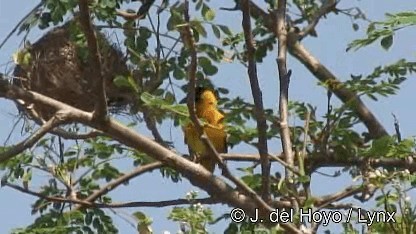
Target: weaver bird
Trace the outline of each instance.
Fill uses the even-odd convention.
[[[227,153],[226,133],[223,124],[224,116],[217,108],[217,98],[212,90],[198,87],[196,90],[195,98],[196,116],[207,123],[203,124],[203,129],[208,138],[218,153]],[[184,139],[190,150],[191,156],[193,152],[196,157],[196,162],[200,164],[212,173],[215,168],[216,160],[214,155],[210,155],[205,145],[201,140],[196,128],[193,123],[189,123],[186,127],[183,128],[184,134]]]

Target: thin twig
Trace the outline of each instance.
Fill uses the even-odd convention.
[[[9,39],[17,30],[21,25],[30,15],[35,13],[38,9],[44,5],[44,1],[42,1],[36,5],[32,10],[21,19],[11,31],[0,44],[0,50]]]
[[[149,164],[140,166],[135,169],[131,172],[127,174],[123,175],[107,184],[96,191],[85,199],[83,200],[87,202],[92,202],[94,201],[101,196],[108,193],[116,188],[120,185],[146,172],[148,172],[161,167],[163,164],[160,162],[154,162]],[[74,209],[78,209],[82,207],[78,206]]]
[[[35,132],[30,136],[23,141],[13,146],[8,150],[4,152],[0,153],[0,163],[4,162],[21,153],[25,150],[33,146],[40,139],[51,130],[63,122],[61,119],[57,118],[54,116],[43,125]]]
[[[177,39],[176,37],[174,44],[170,47],[168,52],[164,57],[163,59],[166,60],[169,58],[170,54],[171,54],[178,43],[181,42],[181,38],[179,36]]]
[[[107,28],[114,29],[133,30],[137,30],[136,31],[140,29],[140,27],[129,27],[114,25],[96,25],[94,26],[98,29],[103,29]],[[178,38],[172,36],[167,34],[168,33],[159,33],[160,36],[170,39],[174,41],[178,40]],[[156,32],[151,31],[151,33],[156,34]]]
[[[280,119],[280,125],[281,141],[286,163],[292,167],[294,166],[294,156],[292,150],[292,145],[290,135],[290,130],[288,124],[288,95],[290,76],[290,72],[288,73],[286,65],[287,53],[287,42],[286,17],[286,0],[281,0],[278,2],[277,17],[277,26],[276,31],[278,39],[278,57],[277,61],[280,84],[279,109]],[[290,184],[294,182],[293,173],[286,169],[286,178]]]
[[[262,172],[262,196],[263,200],[268,201],[271,199],[270,186],[270,163],[268,155],[267,134],[267,126],[266,119],[264,113],[263,101],[262,94],[258,80],[256,63],[255,56],[255,50],[253,40],[250,18],[249,0],[243,0],[241,4],[243,16],[242,23],[245,39],[245,43],[247,48],[248,70],[248,74],[250,82],[252,94],[254,101],[254,111],[256,118],[257,122],[258,138],[258,143],[257,147],[260,155],[261,166]]]
[[[116,216],[123,220],[132,228],[136,231],[137,229],[137,221],[135,217],[131,214],[129,214],[126,212],[120,211],[116,211],[116,210],[112,208],[108,209]],[[129,218],[135,221],[132,221],[127,218]],[[121,215],[122,214],[124,215]]]
[[[314,31],[321,18],[328,13],[333,10],[338,2],[338,0],[330,0],[326,1],[321,1],[323,2],[319,9],[318,10],[312,18],[312,19],[309,23],[299,34],[300,39],[301,39],[310,34]],[[303,11],[301,15],[305,15]]]
[[[4,142],[4,145],[8,145],[7,144],[11,137],[14,131],[21,120],[23,119],[24,122],[24,116],[22,115],[18,115],[18,120],[16,121],[15,122],[12,127]],[[23,124],[24,126],[24,123]]]
[[[300,157],[299,160],[298,165],[299,163],[299,170],[303,177],[304,176],[306,175],[305,167],[305,160],[304,160],[307,155],[307,147],[308,135],[310,120],[310,111],[308,110],[306,114],[305,124],[304,129],[304,133],[303,146],[302,151],[299,156]],[[311,197],[310,181],[303,183],[303,186],[306,193],[307,198]],[[310,176],[310,172],[308,171],[309,180],[311,178]]]
[[[98,131],[94,130],[86,133],[82,133],[70,132],[60,128],[56,128],[52,130],[51,129],[50,133],[61,137],[67,140],[84,140],[94,138],[101,136],[105,136],[104,135],[101,131]]]
[[[134,202],[112,203],[95,203],[84,200],[69,198],[60,197],[54,196],[47,196],[39,192],[36,192],[10,183],[6,183],[5,186],[6,186],[21,192],[44,199],[51,202],[67,203],[78,204],[78,206],[89,208],[91,207],[96,208],[121,208],[144,207],[161,207],[181,205],[192,204],[196,203],[207,204],[215,204],[219,202],[219,201],[212,198],[204,198],[191,200],[185,199],[180,199],[160,201],[148,202],[141,201],[139,202]]]
[[[171,148],[169,146],[164,140],[162,136],[157,128],[154,116],[149,113],[149,111],[144,111],[143,113],[143,117],[145,121],[147,127],[151,132],[156,142],[167,148]]]
[[[277,161],[278,162],[285,167],[285,169],[289,170],[295,174],[299,176],[301,176],[300,170],[299,172],[295,167],[294,167],[287,164],[284,160],[279,157],[277,157],[273,155],[269,154],[270,159],[273,160]]]
[[[402,140],[401,133],[400,129],[399,122],[395,114],[393,112],[392,115],[394,119],[394,125],[397,138],[398,142],[400,143]]]
[[[108,207],[109,208],[118,208],[139,207],[164,207],[169,206],[184,205],[197,203],[206,204],[214,204],[218,203],[218,201],[212,198],[200,198],[202,199],[197,199],[189,201],[188,199],[184,199],[168,200],[164,201],[146,202],[129,202],[121,203],[101,204],[97,204],[99,207],[104,208]]]

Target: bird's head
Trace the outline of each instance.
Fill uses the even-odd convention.
[[[215,106],[216,108],[217,104],[217,98],[213,90],[205,87],[197,87],[195,91],[195,102],[204,105]]]
[[[205,87],[199,86],[195,88],[195,103],[198,104],[208,105],[212,105],[216,106],[217,104],[217,96],[213,89]],[[184,97],[179,103],[184,104],[186,104],[187,98],[188,97]]]

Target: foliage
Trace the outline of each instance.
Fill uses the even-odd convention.
[[[12,233],[115,233],[119,231],[109,210],[101,208],[113,204],[112,196],[108,193],[121,184],[114,185],[121,178],[128,176],[124,163],[136,170],[156,162],[152,156],[122,144],[110,135],[100,134],[89,139],[69,140],[50,134],[38,141],[34,146],[0,164],[0,169],[3,173],[1,187],[21,186],[24,191],[36,190],[34,184],[42,184],[37,190],[37,198],[32,205],[31,212],[37,219],[26,227],[15,229]],[[127,116],[132,123],[127,127],[134,128],[145,125],[155,137],[162,126],[172,122],[174,127],[185,126],[190,120],[187,106],[179,102],[188,89],[188,67],[190,63],[190,52],[181,42],[187,23],[183,17],[185,6],[182,1],[162,1],[162,7],[154,3],[145,18],[135,19],[120,17],[120,12],[136,15],[135,1],[111,0],[102,0],[90,2],[92,21],[101,32],[106,30],[117,33],[119,46],[126,56],[131,71],[128,76],[115,76],[112,83],[133,92]],[[329,101],[322,114],[313,104],[291,99],[289,103],[290,123],[290,136],[296,156],[297,175],[293,181],[284,180],[279,172],[272,171],[270,196],[278,202],[294,196],[301,202],[301,207],[314,208],[315,197],[304,197],[316,169],[314,165],[298,166],[316,158],[333,155],[333,160],[396,160],[406,160],[415,153],[416,144],[414,138],[401,139],[397,136],[388,136],[371,140],[366,137],[367,132],[360,129],[361,121],[352,105],[353,101],[339,104]],[[194,0],[191,5],[191,18],[189,24],[195,43],[197,58],[196,83],[216,89],[221,95],[219,101],[220,109],[226,113],[225,122],[229,146],[258,146],[259,131],[256,125],[255,105],[249,100],[236,95],[211,78],[219,73],[224,62],[236,62],[244,65],[249,61],[243,32],[239,29],[230,28],[227,22],[218,22],[217,10],[210,1]],[[416,183],[416,177],[408,171],[397,168],[371,168],[369,175],[364,175],[364,165],[344,166],[342,172],[348,171],[353,177],[368,181],[380,191],[376,196],[376,209],[388,211],[401,211],[395,224],[378,223],[368,228],[369,232],[396,232],[411,233],[415,231],[416,209],[408,198],[408,192]],[[416,62],[402,59],[394,63],[376,67],[369,75],[354,74],[339,86],[359,96],[365,96],[377,102],[379,97],[389,97],[396,94],[404,83],[416,70]],[[407,11],[388,15],[386,21],[372,22],[368,26],[366,38],[356,40],[349,44],[347,50],[363,48],[379,40],[382,48],[389,50],[393,44],[397,31],[416,25],[416,12]],[[79,17],[77,0],[45,0],[40,7],[26,18],[20,25],[18,33],[27,33],[36,26],[42,30],[47,30],[73,16]],[[211,224],[215,223],[215,215],[209,207],[197,202],[197,193],[191,192],[186,196],[189,206],[175,206],[167,218],[179,224],[183,233],[207,233]],[[270,57],[276,57],[276,35],[265,26],[266,19],[260,17],[253,21],[252,33],[255,46],[255,61],[260,64]],[[300,27],[313,21],[325,1],[303,0],[294,0],[288,2],[290,26]],[[256,164],[238,169],[239,179],[254,192],[261,194],[263,177]],[[280,113],[273,109],[264,109],[263,113],[267,127],[266,136],[270,143],[281,139]],[[262,232],[284,233],[281,229],[274,228],[270,229],[261,224],[254,224],[244,221],[238,225],[225,216],[229,224],[224,233]],[[152,233],[152,219],[140,210],[133,213],[139,233]],[[80,48],[83,59],[88,59],[86,37],[81,28],[75,28],[71,32],[71,36]],[[367,19],[357,7],[356,12],[335,8],[322,15],[343,13],[352,19],[354,30],[359,30],[357,19]],[[184,177],[174,167],[162,166],[157,168],[162,176],[177,184]],[[25,66],[32,59],[24,48],[14,54],[15,64]],[[82,133],[88,131],[77,124],[69,124],[62,128],[70,133]],[[344,233],[359,233],[357,226],[343,223]],[[267,0],[268,13],[277,9],[277,1]],[[173,142],[163,141],[171,151],[175,151]],[[26,134],[32,134],[35,130],[30,125],[26,125]],[[14,146],[8,145],[0,148],[0,155]],[[91,206],[80,204],[80,201],[93,202]],[[329,88],[331,84],[321,82],[322,88]],[[98,191],[102,191],[100,195],[89,201]],[[128,186],[130,178],[120,183]],[[123,160],[123,165],[118,164],[118,160]],[[63,202],[57,198],[70,200]],[[151,1],[139,1],[143,4]]]
[[[212,212],[210,208],[206,208],[200,203],[195,203],[194,201],[197,197],[197,192],[191,191],[186,195],[186,199],[192,203],[187,207],[174,207],[170,213],[168,217],[170,219],[177,222],[180,222],[182,231],[185,233],[207,233],[206,227],[208,223],[213,221],[213,216]]]
[[[393,41],[395,33],[399,30],[416,25],[416,12],[412,11],[407,11],[394,14],[386,13],[387,20],[379,22],[374,22],[370,23],[367,29],[367,37],[363,39],[358,39],[350,43],[347,50],[351,49],[355,49],[357,50],[363,47],[371,44],[380,39],[381,39],[380,44],[386,51],[393,45]]]

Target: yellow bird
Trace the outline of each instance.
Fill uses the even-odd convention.
[[[218,153],[227,153],[226,133],[223,124],[224,116],[217,108],[217,99],[213,91],[209,89],[200,87],[196,89],[195,99],[196,113],[197,117],[207,122],[203,126],[204,131]],[[190,123],[185,127],[183,129],[185,137],[185,142],[189,147],[190,151],[196,154],[196,162],[203,166],[212,173],[214,170],[216,161],[213,155],[209,155],[208,151],[201,140],[197,131],[193,123]]]

